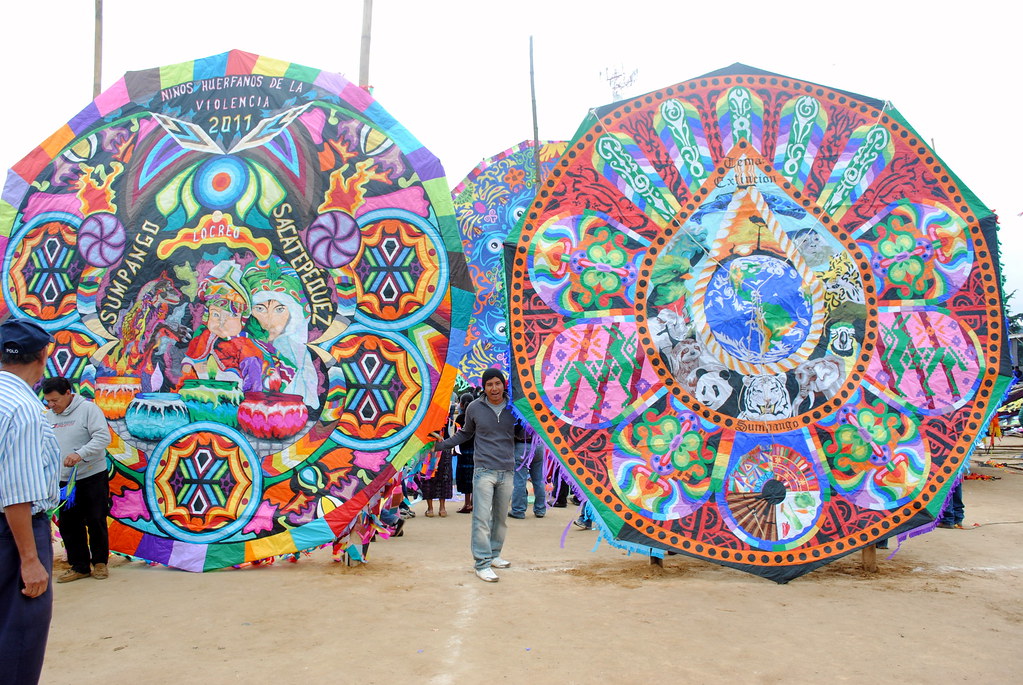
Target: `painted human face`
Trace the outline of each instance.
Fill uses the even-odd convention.
[[[290,319],[290,315],[286,306],[281,302],[274,300],[268,300],[268,301],[254,305],[252,309],[252,315],[258,320],[260,324],[268,333],[270,341],[282,334]]]
[[[69,392],[65,394],[54,391],[44,394],[44,398],[49,408],[55,413],[59,414],[64,412],[69,405],[73,397],[73,393]]]
[[[494,377],[487,380],[484,386],[484,391],[489,401],[494,404],[498,404],[502,399],[504,394],[505,386],[504,382],[499,378]]]
[[[241,315],[232,313],[231,311],[211,304],[208,308],[208,316],[207,327],[213,335],[226,340],[236,337],[241,333],[242,327]]]

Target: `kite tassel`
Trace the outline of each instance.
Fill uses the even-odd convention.
[[[60,490],[61,507],[65,509],[70,509],[74,507],[76,500],[77,490],[76,485],[77,465],[72,467],[67,483]]]

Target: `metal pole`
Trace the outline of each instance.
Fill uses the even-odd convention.
[[[530,83],[532,111],[534,154],[534,184],[537,188],[542,181],[541,176],[541,170],[539,160],[540,153],[539,146],[538,127],[534,70],[533,47],[533,36],[529,37]]]
[[[100,94],[101,90],[102,58],[102,35],[103,13],[103,4],[102,0],[95,0],[95,31],[94,54],[94,72],[93,95],[94,100]]]
[[[359,85],[365,89],[369,88],[369,65],[371,34],[372,12],[372,0],[364,0],[363,5],[363,18],[361,42]]]

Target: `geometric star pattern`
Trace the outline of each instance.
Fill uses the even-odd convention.
[[[234,522],[249,503],[253,487],[251,465],[248,458],[234,442],[224,436],[206,432],[198,432],[181,437],[170,445],[160,461],[160,468],[154,479],[158,504],[166,519],[174,525],[190,532],[199,533],[216,530]]]
[[[13,293],[22,311],[27,315],[44,320],[62,317],[73,311],[77,305],[76,289],[83,267],[83,263],[76,250],[77,241],[74,228],[66,223],[49,220],[30,232],[14,256],[11,282]]]
[[[368,440],[384,438],[402,429],[416,412],[422,399],[421,369],[402,347],[389,339],[368,334],[342,338],[336,348],[344,380],[345,392],[344,404],[339,420],[340,426],[347,434]]]
[[[439,268],[436,251],[432,241],[416,227],[397,219],[384,219],[364,228],[363,252],[354,269],[358,277],[356,281],[360,310],[377,319],[396,320],[404,318],[424,306],[436,293]]]

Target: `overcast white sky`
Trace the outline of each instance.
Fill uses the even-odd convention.
[[[569,139],[588,110],[613,99],[601,72],[610,69],[639,70],[629,95],[652,91],[737,62],[891,102],[968,186],[1001,217],[1002,259],[1010,291],[1019,290],[1012,309],[1023,312],[1023,199],[1018,172],[1023,153],[1020,31],[1015,8],[1001,0],[959,2],[906,0],[818,2],[732,0],[716,3],[675,0],[572,1],[546,0],[374,0],[370,77],[376,99],[441,159],[453,187],[481,160],[531,136],[528,42],[534,36],[539,132],[543,139]],[[105,0],[103,87],[108,87],[125,72],[181,62],[239,49],[342,74],[357,82],[363,1],[357,0],[178,0],[172,3],[143,0]],[[3,105],[0,109],[0,167],[11,166],[92,100],[94,0],[9,1],[4,4]]]

